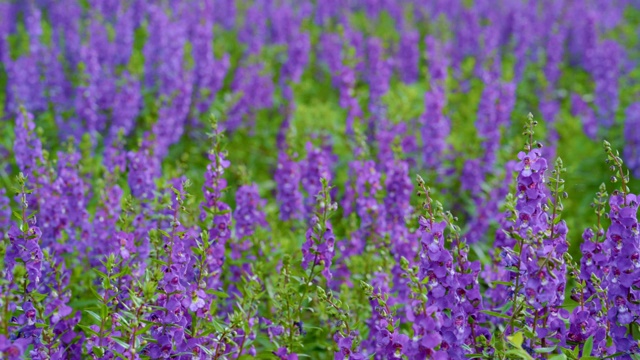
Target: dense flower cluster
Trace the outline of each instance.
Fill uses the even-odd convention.
[[[427,359],[637,359],[640,355],[640,232],[638,224],[640,160],[640,116],[637,30],[640,2],[631,0],[485,1],[271,0],[91,1],[0,1],[0,131],[0,246],[0,359],[242,359],[246,358]],[[593,192],[595,216],[589,215],[583,198]],[[523,136],[516,133],[529,110]]]

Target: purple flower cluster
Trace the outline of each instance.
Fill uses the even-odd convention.
[[[633,172],[636,177],[640,177],[640,103],[633,103],[627,108],[625,116],[625,140],[624,157],[627,165]]]
[[[277,167],[274,173],[274,178],[278,186],[276,192],[276,199],[280,206],[280,211],[279,216],[281,220],[286,221],[292,219],[301,220],[304,213],[303,202],[303,198],[300,191],[301,171],[300,164],[292,160],[289,155],[284,151],[280,151],[278,159]]]

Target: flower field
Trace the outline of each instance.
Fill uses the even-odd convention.
[[[640,359],[640,235],[637,212],[640,202],[640,0],[0,0],[0,359],[551,359],[555,360]]]

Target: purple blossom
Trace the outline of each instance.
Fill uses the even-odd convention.
[[[152,165],[151,156],[148,149],[142,148],[135,152],[131,151],[127,153],[128,179],[128,182],[132,195],[142,201],[150,202],[154,197],[154,192],[155,188],[154,177],[156,170]]]
[[[329,181],[332,179],[332,174],[330,166],[330,161],[329,154],[321,148],[314,147],[311,142],[307,142],[306,147],[307,157],[301,162],[302,176],[301,180],[302,188],[306,191],[307,195],[304,200],[305,210],[307,214],[311,214],[316,204],[314,196],[319,193],[322,188],[321,179],[323,178]]]
[[[324,277],[329,280],[332,278],[331,268],[334,252],[335,238],[331,224],[328,221],[323,224],[317,216],[313,215],[310,222],[310,225],[306,233],[306,240],[303,244],[302,249],[303,260],[302,261],[302,267],[306,270],[311,269],[312,274],[318,266]]]
[[[24,286],[27,292],[35,291],[39,285],[42,277],[43,258],[43,254],[39,244],[42,233],[35,223],[35,221],[32,217],[31,224],[27,225],[26,223],[22,225],[25,229],[21,231],[17,226],[12,226],[8,233],[9,245],[7,250],[6,261],[8,269],[13,269],[18,258],[23,262],[26,269],[28,283]]]
[[[638,233],[637,211],[639,202],[637,196],[633,194],[613,194],[609,200],[611,224],[607,230],[604,245],[610,253],[609,264],[615,264],[604,277],[603,286],[606,286],[611,307],[607,317],[611,324],[612,337],[617,351],[638,351],[637,345],[626,332],[627,325],[637,320],[640,315],[640,307],[636,304],[627,300],[635,298],[635,291],[632,287],[638,278],[640,263],[640,240]]]
[[[215,59],[213,51],[213,41],[212,20],[208,15],[208,11],[212,11],[201,2],[197,10],[201,11],[200,16],[193,32],[193,54],[195,65],[196,94],[201,98],[197,102],[198,111],[201,113],[208,111],[218,92],[222,88],[224,79],[230,67],[230,57],[226,54],[220,59]]]
[[[357,335],[356,331],[345,336],[339,332],[336,332],[334,336],[334,340],[337,344],[339,349],[334,355],[334,359],[339,360],[362,360],[366,359],[365,355],[364,355],[357,349],[354,350],[353,346],[354,344],[354,339]]]
[[[391,74],[391,64],[389,60],[383,59],[383,48],[381,40],[376,38],[368,38],[366,46],[368,65],[367,69],[370,97],[370,111],[375,114],[383,95],[388,91]]]
[[[225,126],[230,132],[242,126],[249,126],[253,120],[253,113],[258,110],[272,106],[273,99],[274,85],[270,75],[262,74],[264,65],[257,63],[238,67],[231,85],[231,90],[238,95],[238,99],[229,110],[228,119]]]
[[[23,172],[28,179],[34,179],[34,174],[44,162],[42,154],[42,144],[35,132],[35,124],[33,121],[33,115],[22,109],[17,115],[16,120],[14,149],[15,159],[19,169]]]
[[[451,130],[449,120],[444,114],[444,108],[446,101],[444,92],[439,87],[435,86],[429,91],[425,93],[425,111],[420,118],[423,147],[424,161],[427,168],[440,174],[443,172],[441,159],[447,147],[447,139]]]
[[[612,40],[607,40],[600,43],[594,51],[594,53],[590,61],[591,65],[590,71],[594,79],[595,85],[594,103],[597,110],[597,116],[598,122],[600,127],[609,128],[614,124],[616,112],[619,104],[619,78],[621,74],[621,64],[625,56],[625,52],[618,43]]]
[[[141,108],[142,102],[142,98],[140,82],[128,74],[123,75],[123,82],[117,87],[117,91],[113,96],[112,124],[110,130],[110,136],[115,137],[119,131],[122,131],[124,136],[130,134],[136,123],[136,119]]]
[[[547,48],[546,60],[544,70],[545,75],[550,86],[554,87],[560,77],[560,65],[562,61],[564,53],[564,42],[566,34],[565,31],[557,30],[551,34],[547,41],[546,50]]]
[[[299,163],[291,159],[286,151],[281,150],[278,157],[278,161],[274,176],[277,185],[276,192],[276,200],[280,206],[279,218],[284,221],[292,219],[301,220],[304,214],[303,199],[300,189],[301,175],[301,167]]]
[[[411,84],[418,80],[420,74],[419,71],[420,60],[419,45],[419,32],[415,30],[407,30],[401,32],[401,37],[394,63],[396,65],[400,78],[404,83]]]
[[[583,126],[583,131],[590,139],[595,140],[597,139],[598,127],[597,119],[594,110],[590,107],[588,103],[583,100],[578,94],[572,94],[571,99],[571,112],[573,116],[576,116],[581,118]]]
[[[266,204],[266,200],[260,198],[257,184],[254,184],[248,185],[244,185],[238,188],[236,192],[236,208],[233,213],[233,216],[236,222],[236,235],[240,238],[251,237],[257,228],[267,226],[266,218],[263,209]]]
[[[627,165],[633,172],[636,177],[640,177],[640,103],[633,103],[626,110],[624,134],[625,134],[625,145],[623,154]]]

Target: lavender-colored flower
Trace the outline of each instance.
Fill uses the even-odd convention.
[[[552,33],[547,41],[546,50],[546,60],[544,70],[545,75],[550,86],[554,87],[560,77],[560,69],[559,67],[562,61],[564,53],[564,41],[566,36],[566,32],[562,30],[557,30]]]
[[[363,114],[358,101],[354,93],[356,81],[356,74],[354,69],[346,65],[341,65],[340,68],[337,79],[340,93],[339,105],[347,111],[346,127],[345,130],[348,135],[352,135],[354,131],[354,124],[357,118],[360,118]]]
[[[112,124],[110,130],[110,137],[115,137],[119,131],[122,131],[124,136],[130,134],[136,123],[136,119],[141,108],[142,102],[142,96],[140,86],[140,82],[126,73],[123,77],[123,83],[121,83],[113,97]]]
[[[4,238],[8,229],[10,228],[11,222],[11,217],[12,213],[11,211],[9,198],[6,195],[5,189],[0,189],[0,233],[2,236]]]
[[[302,247],[303,260],[302,261],[302,267],[306,270],[311,268],[313,272],[317,266],[320,268],[324,277],[329,280],[332,278],[331,267],[334,252],[335,238],[331,224],[328,221],[322,224],[319,218],[314,215],[311,220],[309,228],[306,233],[306,240]]]
[[[637,282],[640,266],[640,239],[638,235],[638,227],[637,214],[639,202],[637,196],[633,194],[619,193],[611,196],[609,200],[611,225],[607,230],[604,244],[610,252],[609,262],[611,266],[608,276],[604,277],[603,286],[607,287],[609,300],[612,306],[608,314],[608,319],[611,323],[612,336],[616,347],[616,351],[638,351],[638,346],[623,329],[640,317],[640,306],[628,300],[635,296],[635,291],[631,287]]]
[[[625,56],[625,52],[618,43],[612,40],[606,40],[599,44],[595,50],[591,60],[591,67],[590,71],[594,79],[595,85],[594,101],[597,111],[598,122],[601,127],[608,128],[614,124],[616,112],[619,104],[619,79],[621,71],[621,63]]]
[[[418,80],[419,76],[420,53],[419,52],[419,32],[415,30],[402,31],[400,42],[398,46],[398,51],[395,57],[395,64],[401,80],[405,83],[410,84]]]
[[[236,208],[233,213],[233,216],[236,222],[236,234],[239,238],[243,238],[252,236],[258,227],[264,227],[268,226],[263,209],[266,204],[265,200],[260,198],[257,184],[254,184],[248,185],[244,185],[238,188],[236,192]]]
[[[6,263],[8,269],[13,269],[18,259],[24,264],[27,274],[26,278],[28,281],[25,285],[25,291],[30,292],[35,291],[39,285],[42,277],[43,258],[43,254],[39,244],[42,233],[35,223],[35,217],[28,221],[32,224],[23,224],[23,229],[12,226],[8,233],[9,243],[10,244],[7,250]]]
[[[80,60],[84,67],[82,86],[77,87],[75,100],[76,116],[77,114],[75,129],[85,129],[94,136],[98,131],[103,131],[105,125],[101,120],[98,104],[100,92],[98,80],[101,76],[100,71],[100,67],[96,50],[88,45],[83,45],[80,49]]]
[[[309,141],[306,146],[307,157],[301,162],[302,176],[301,180],[302,188],[306,191],[307,195],[304,200],[306,214],[311,214],[316,205],[316,201],[314,196],[320,192],[322,188],[321,179],[327,179],[329,182],[332,178],[329,154],[323,149],[315,147]]]
[[[431,90],[425,93],[425,111],[420,118],[423,145],[424,163],[429,170],[442,174],[443,173],[442,164],[442,158],[447,146],[447,139],[451,130],[449,120],[444,114],[444,108],[446,100],[443,90],[439,86],[434,86]]]
[[[132,195],[142,201],[148,202],[153,199],[155,187],[154,178],[155,170],[152,165],[151,156],[148,149],[142,148],[135,152],[133,151],[128,152],[127,156],[128,174],[128,182]]]
[[[578,94],[572,94],[571,99],[571,111],[573,116],[577,116],[581,118],[583,126],[583,131],[590,139],[595,140],[597,139],[598,127],[597,119],[594,110],[590,107],[588,103],[583,100]]]
[[[636,177],[640,179],[640,103],[637,102],[630,105],[626,110],[625,123],[625,132],[624,130],[625,140],[624,155],[626,164],[633,172]]]
[[[20,57],[15,60],[8,58],[3,60],[9,81],[7,85],[7,111],[11,114],[18,114],[21,105],[31,112],[36,112],[44,110],[45,104],[44,94],[40,80],[37,55],[29,54]]]
[[[327,179],[320,179],[321,185],[316,197],[317,212],[312,215],[308,229],[306,232],[306,240],[302,246],[302,266],[304,270],[309,270],[311,275],[314,276],[316,269],[320,269],[322,274],[327,280],[331,280],[332,276],[331,267],[334,254],[335,237],[331,223],[327,220],[330,212],[335,210],[336,204],[331,203]]]
[[[277,185],[276,192],[276,200],[280,206],[279,218],[284,221],[292,219],[301,220],[304,214],[303,199],[300,189],[301,175],[301,168],[300,164],[290,158],[286,151],[281,150],[278,157],[278,161],[274,176]]]
[[[408,217],[411,212],[411,207],[410,200],[413,187],[409,174],[409,166],[405,161],[399,160],[394,160],[388,165],[387,174],[385,182],[386,195],[384,202],[386,217],[386,222],[390,232],[394,232],[394,228],[399,226],[404,228]]]
[[[6,338],[5,335],[0,335],[0,354],[4,355],[9,360],[16,360],[23,359],[27,352],[30,343],[29,339],[25,338],[19,338],[12,341]]]
[[[354,338],[358,335],[355,331],[345,336],[339,332],[336,332],[334,336],[334,340],[337,344],[339,349],[334,355],[334,359],[339,360],[363,360],[367,358],[362,354],[358,348],[354,350],[353,346]]]
[[[16,118],[14,149],[15,159],[20,171],[24,173],[28,180],[34,179],[34,173],[44,162],[42,154],[42,143],[35,133],[35,124],[33,121],[33,115],[22,109],[18,114]]]
[[[256,63],[238,67],[234,78],[231,85],[231,90],[239,96],[238,100],[234,103],[227,115],[228,119],[225,125],[227,130],[232,131],[242,126],[250,125],[252,120],[253,112],[257,110],[271,107],[273,100],[274,85],[270,76],[262,74],[263,64]]]
[[[529,61],[529,56],[533,43],[535,40],[535,25],[532,16],[532,12],[524,4],[515,8],[512,13],[512,26],[513,30],[512,35],[514,46],[514,55],[516,62],[514,72],[515,79],[518,83],[521,80],[525,70]]]
[[[215,59],[213,51],[213,42],[212,19],[210,19],[209,12],[213,9],[207,9],[205,3],[200,3],[196,11],[201,11],[192,36],[196,81],[196,93],[201,98],[196,102],[199,113],[203,113],[208,111],[219,90],[222,88],[224,79],[230,67],[230,59],[226,53],[221,59]]]
[[[508,128],[511,124],[511,114],[514,108],[516,100],[516,86],[515,82],[511,81],[512,82],[505,82],[501,83],[498,98],[498,102],[496,112],[497,119],[496,121],[498,126],[504,126]]]
[[[440,42],[432,36],[425,36],[425,42],[427,57],[427,65],[430,78],[430,85],[432,90],[438,88],[440,91],[444,91],[444,87],[446,81],[449,63],[446,54],[445,44]]]
[[[409,344],[409,337],[398,330],[395,325],[396,321],[392,311],[387,301],[389,297],[388,279],[385,273],[377,273],[372,284],[372,291],[369,295],[369,301],[372,311],[371,318],[366,322],[370,330],[367,340],[362,343],[363,352],[368,355],[375,354],[375,358],[399,358],[404,354]]]
[[[379,112],[378,108],[382,97],[389,89],[389,83],[391,75],[391,64],[389,60],[383,59],[383,48],[381,40],[376,38],[369,38],[366,43],[367,61],[367,80],[369,85],[370,105],[370,110],[374,115]]]

